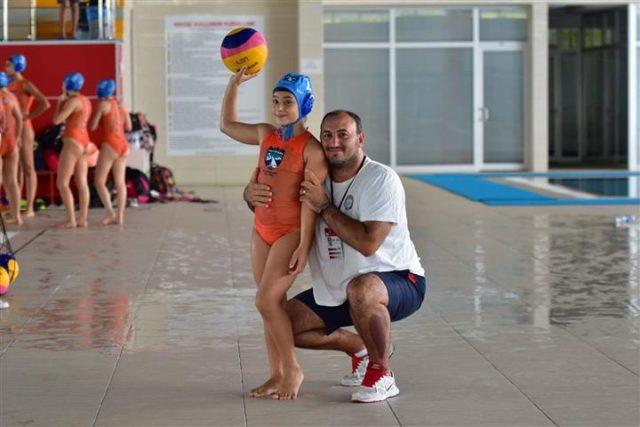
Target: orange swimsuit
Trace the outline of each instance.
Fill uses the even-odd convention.
[[[0,144],[0,157],[5,157],[13,152],[13,151],[17,145],[16,131],[17,125],[15,117],[12,111],[12,106],[18,103],[16,97],[11,93],[4,91],[0,91],[0,101],[2,105],[3,123],[2,136],[2,140]]]
[[[300,212],[299,189],[304,177],[304,159],[303,155],[306,144],[312,137],[310,133],[306,132],[285,142],[273,131],[262,142],[260,149],[258,183],[270,185],[272,194],[272,202],[268,208],[255,207],[254,225],[257,232],[267,244],[271,246],[281,237],[300,228],[301,217]]]
[[[117,153],[119,157],[126,153],[128,149],[128,141],[124,132],[124,111],[115,99],[111,98],[108,101],[110,105],[110,112],[102,115],[101,120],[101,125],[103,137],[102,141],[108,145]]]
[[[82,110],[73,112],[66,120],[65,125],[65,129],[63,134],[63,138],[72,138],[83,147],[87,147],[90,141],[88,132],[87,125],[91,112],[91,105],[89,100],[85,96],[78,94],[77,96],[80,100],[82,104]],[[68,103],[71,100],[67,100]]]
[[[20,80],[11,82],[8,87],[11,92],[15,95],[19,103],[21,112],[25,118],[23,119],[24,125],[31,127],[31,120],[26,118],[30,110],[34,100],[34,97],[25,91],[24,87],[29,81],[25,79]]]

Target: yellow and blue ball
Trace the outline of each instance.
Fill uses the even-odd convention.
[[[1,296],[7,293],[11,284],[13,284],[19,275],[19,265],[17,261],[13,255],[4,253],[5,254],[0,254],[0,296]]]
[[[8,291],[11,283],[10,279],[9,274],[4,268],[0,267],[0,296],[1,296],[5,295]]]
[[[241,27],[233,30],[228,33],[223,40],[221,48],[221,55],[223,62],[228,69],[236,74],[243,66],[247,68],[245,74],[251,75],[259,72],[264,66],[267,60],[268,52],[267,41],[261,33],[252,28],[246,27]]]

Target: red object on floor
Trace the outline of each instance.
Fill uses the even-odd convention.
[[[52,171],[36,171],[38,179],[38,187],[36,193],[36,198],[40,197],[41,198],[46,199],[49,204],[54,204],[57,199],[61,199],[57,190],[56,183],[57,174]]]

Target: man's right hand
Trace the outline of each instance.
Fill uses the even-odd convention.
[[[268,208],[272,198],[272,194],[270,186],[258,183],[257,180],[259,169],[256,167],[251,176],[250,181],[244,190],[243,198],[252,209],[256,207],[263,207]]]

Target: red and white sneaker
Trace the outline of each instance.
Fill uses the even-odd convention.
[[[360,358],[359,358],[351,354],[352,364],[352,369],[350,374],[346,374],[340,381],[341,385],[350,387],[357,386],[361,385],[364,378],[369,360],[368,354]],[[389,347],[389,358],[393,355],[395,351],[395,346],[392,342]]]
[[[350,374],[346,374],[340,381],[341,385],[350,387],[354,386],[358,386],[362,384],[369,361],[369,357],[370,356],[366,355],[360,358],[353,355],[351,356],[352,362],[352,370]]]
[[[370,363],[367,367],[366,373],[362,383],[352,395],[352,401],[357,402],[366,403],[383,401],[399,394],[399,390],[396,385],[394,375],[390,370],[386,370],[380,365]]]

